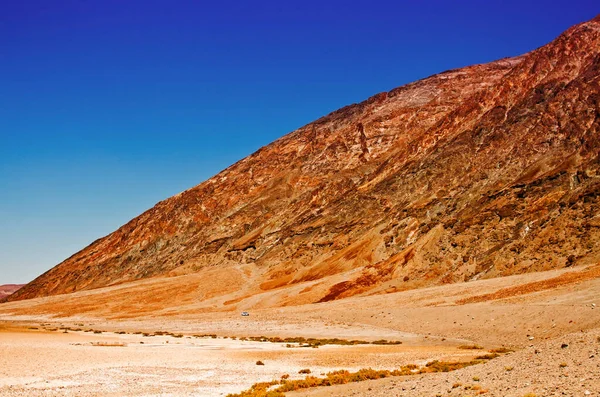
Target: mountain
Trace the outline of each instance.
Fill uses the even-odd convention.
[[[23,284],[7,284],[3,285],[0,285],[0,299],[4,298],[12,294],[19,289],[25,285]]]
[[[494,277],[597,262],[600,257],[600,164],[598,155],[600,134],[600,16],[573,27],[548,44],[525,55],[444,72],[374,96],[361,103],[342,108],[279,139],[199,185],[162,202],[109,235],[98,240],[20,289],[6,300],[17,300],[74,292],[150,278],[168,280],[173,277],[188,277],[185,290],[199,300],[210,301],[214,310],[230,305],[257,301],[255,296],[269,296],[259,304],[273,306],[333,300],[355,295],[384,293],[432,285]]]

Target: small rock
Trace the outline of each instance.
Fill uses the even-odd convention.
[[[568,347],[569,345],[565,343],[564,342],[561,346],[562,349],[564,349]]]
[[[533,336],[529,336],[528,339],[530,340],[534,340],[534,337]]]
[[[591,392],[589,390],[585,390],[584,394],[587,395],[591,395]]]

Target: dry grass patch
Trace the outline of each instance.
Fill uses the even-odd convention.
[[[370,368],[362,369],[356,372],[352,372],[345,370],[340,370],[327,373],[324,377],[307,376],[305,379],[297,380],[281,379],[280,381],[262,382],[254,384],[250,389],[237,394],[230,394],[226,397],[285,397],[285,392],[293,391],[315,387],[328,386],[378,379],[394,376],[403,376],[439,372],[447,372],[473,365],[481,363],[481,361],[475,360],[467,362],[441,362],[436,360],[429,363],[424,367],[419,368],[417,365],[407,365],[395,370],[377,370]],[[306,370],[301,370],[300,373],[310,373],[310,370]]]
[[[477,345],[462,345],[457,347],[458,349],[469,350],[480,350],[485,349],[481,346]]]
[[[286,343],[286,347],[291,348],[316,348],[327,345],[365,345],[369,344],[376,345],[399,345],[403,343],[400,341],[390,341],[383,339],[370,342],[362,340],[348,340],[336,338],[323,339],[315,338],[293,337],[284,338],[278,337],[272,337],[260,336],[256,337],[251,336],[249,337],[240,337],[239,340],[246,341],[280,343]],[[216,335],[202,335],[205,336],[211,336],[216,339]]]
[[[514,350],[508,348],[502,347],[500,348],[490,349],[489,352],[492,353],[497,353],[502,354],[514,352]]]
[[[499,354],[495,353],[489,353],[491,354],[487,354],[476,356],[475,359],[482,360],[490,360],[499,357]]]

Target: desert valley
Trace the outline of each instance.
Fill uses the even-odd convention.
[[[523,55],[440,73],[338,110],[280,138],[199,185],[163,201],[109,235],[99,239],[24,286],[0,296],[0,396],[310,396],[600,396],[600,16],[572,27],[548,44]]]

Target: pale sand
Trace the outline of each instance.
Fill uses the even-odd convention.
[[[8,329],[0,333],[0,395],[5,396],[168,396],[220,396],[246,389],[256,382],[277,379],[288,373],[293,378],[303,378],[298,373],[299,369],[310,368],[314,374],[319,375],[342,367],[351,370],[357,370],[364,367],[391,368],[410,363],[423,365],[433,358],[449,360],[470,360],[474,352],[457,349],[455,345],[419,346],[381,346],[371,345],[349,346],[323,346],[319,348],[286,348],[285,344],[206,338],[159,336],[144,337],[140,335],[107,333],[99,334],[58,330],[53,332]],[[96,346],[92,344],[112,344],[125,346]],[[255,365],[258,360],[264,361],[265,366]]]

